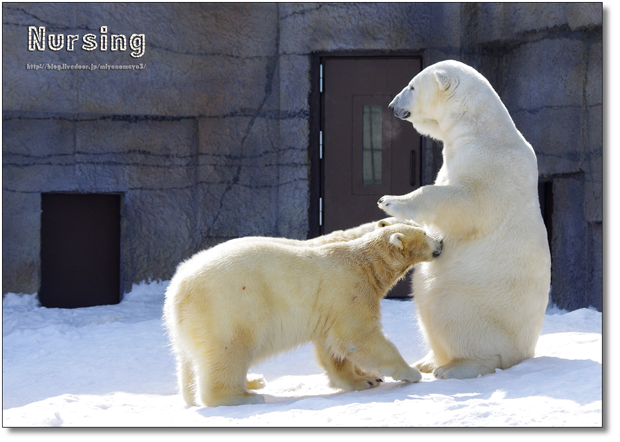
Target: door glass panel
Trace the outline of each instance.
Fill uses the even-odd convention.
[[[362,152],[363,156],[362,164],[363,168],[363,185],[380,185],[382,178],[382,110],[380,105],[363,105],[362,110],[363,116],[362,120],[363,140],[362,144],[363,148]]]

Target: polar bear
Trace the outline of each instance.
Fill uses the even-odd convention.
[[[428,235],[419,227],[400,223],[372,231],[357,239],[312,247],[302,247],[276,243],[268,239],[243,242],[232,240],[201,252],[180,264],[167,289],[164,306],[164,319],[176,357],[180,389],[187,404],[197,404],[194,389],[203,405],[210,406],[264,403],[264,397],[246,390],[259,388],[262,383],[247,380],[248,368],[259,361],[308,342],[313,342],[318,361],[325,368],[332,387],[347,390],[366,389],[377,385],[382,375],[409,382],[417,382],[421,377],[420,372],[405,362],[394,345],[383,335],[380,320],[380,301],[389,289],[417,262],[430,260],[440,255],[442,243]]]
[[[550,256],[546,231],[540,211],[537,189],[538,180],[537,161],[533,149],[516,128],[506,108],[487,80],[473,68],[457,61],[443,61],[428,67],[415,76],[389,105],[396,117],[411,122],[418,132],[443,142],[443,164],[433,185],[426,185],[404,196],[383,196],[378,203],[379,207],[393,217],[413,219],[447,242],[441,260],[420,264],[413,276],[413,291],[420,327],[430,347],[428,355],[414,365],[424,372],[433,372],[437,378],[471,378],[508,368],[533,355],[542,328],[550,287]]]

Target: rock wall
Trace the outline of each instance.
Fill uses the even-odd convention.
[[[541,181],[553,182],[553,299],[563,308],[602,307],[602,11],[601,3],[419,3],[85,4],[59,4],[3,3],[3,292],[35,292],[39,289],[40,192],[111,192],[123,194],[122,233],[122,266],[123,290],[148,277],[169,279],[179,261],[197,250],[240,235],[276,235],[305,239],[312,230],[309,222],[311,180],[310,131],[313,58],[317,54],[420,54],[425,66],[449,57],[463,61],[480,70],[500,93],[519,129],[537,151]],[[28,26],[44,26],[48,34],[79,35],[74,51],[28,51]],[[111,51],[111,35],[145,34],[144,54],[136,59],[127,51]],[[441,162],[441,145],[424,140],[423,182],[431,183]],[[57,65],[139,65],[135,71],[27,68],[48,63]],[[78,47],[87,33],[109,36],[107,50],[84,51]]]

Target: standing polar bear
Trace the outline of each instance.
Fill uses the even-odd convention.
[[[264,398],[246,390],[259,388],[262,384],[247,380],[247,371],[252,364],[307,342],[313,341],[318,362],[326,369],[332,387],[347,390],[358,390],[377,386],[381,375],[416,383],[421,377],[420,372],[406,363],[396,348],[381,332],[380,301],[390,288],[417,262],[431,260],[441,252],[442,243],[430,237],[418,226],[400,223],[375,229],[356,239],[315,246],[287,245],[269,238],[250,238],[232,240],[201,252],[180,264],[166,291],[164,319],[176,355],[180,388],[187,405],[197,404],[194,388],[199,399],[206,406],[232,405],[264,403]]]
[[[420,264],[413,277],[413,290],[420,325],[431,350],[425,358],[415,364],[422,372],[433,372],[437,378],[470,378],[494,372],[496,368],[506,369],[533,355],[543,324],[550,286],[550,257],[546,231],[540,212],[537,189],[538,176],[536,156],[531,146],[516,128],[507,110],[487,80],[471,67],[456,61],[443,61],[428,67],[414,77],[389,105],[397,117],[411,122],[418,132],[443,142],[443,164],[434,183],[402,196],[383,196],[377,204],[391,216],[421,223],[433,233],[442,236],[446,243],[441,260]]]

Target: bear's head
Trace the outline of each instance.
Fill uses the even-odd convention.
[[[380,230],[380,234],[381,240],[387,242],[386,246],[389,252],[389,255],[397,261],[404,264],[407,268],[419,262],[430,261],[440,256],[443,248],[443,241],[437,238],[432,237],[421,227],[412,222],[408,223],[398,223],[385,227]]]
[[[452,60],[446,60],[427,67],[414,77],[409,83],[392,101],[388,107],[393,110],[396,117],[411,122],[419,133],[446,142],[447,133],[463,116],[473,113],[479,116],[482,113],[497,112],[496,105],[505,110],[501,101],[487,80],[474,69],[460,62]]]

